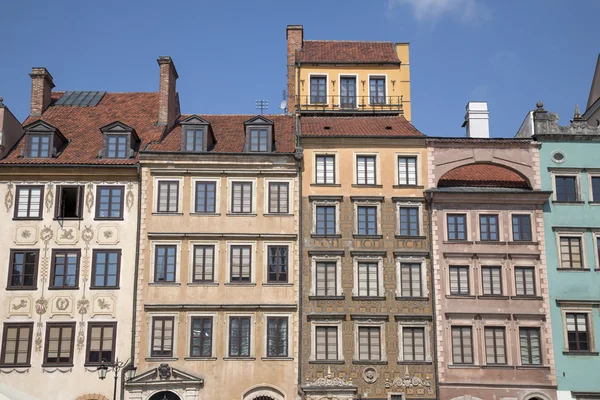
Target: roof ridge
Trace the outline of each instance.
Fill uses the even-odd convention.
[[[340,42],[361,43],[385,43],[394,44],[394,42],[390,41],[374,41],[366,40],[368,41],[362,40],[304,40],[304,42],[336,42],[340,43]]]
[[[106,94],[158,94],[158,92],[143,92],[139,91],[127,92],[112,92],[100,90],[65,90],[61,91],[53,91],[50,93],[54,94],[58,94],[62,93],[63,94],[67,92],[74,92],[78,91],[85,92],[103,92]]]

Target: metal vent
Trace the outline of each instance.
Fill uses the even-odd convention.
[[[79,106],[83,107],[92,106],[96,106],[100,101],[103,97],[106,92],[92,91],[68,91],[54,104],[57,106]]]

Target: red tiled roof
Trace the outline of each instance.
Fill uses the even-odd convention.
[[[244,123],[256,115],[211,115],[195,114],[210,123],[216,140],[215,146],[210,152],[243,152],[245,143],[245,128]],[[294,117],[285,115],[264,115],[264,117],[274,122],[273,130],[276,153],[294,153],[295,144]],[[152,151],[181,151],[181,127],[178,123],[161,142],[152,144],[145,150]],[[180,119],[181,121],[191,115],[182,115]]]
[[[59,129],[69,142],[64,149],[57,157],[47,158],[25,158],[20,156],[26,142],[22,138],[5,159],[1,160],[0,164],[136,164],[136,158],[122,159],[114,159],[98,158],[98,154],[102,147],[102,135],[100,128],[115,121],[119,121],[133,128],[141,139],[140,150],[150,141],[160,139],[164,127],[156,126],[158,114],[158,93],[106,93],[97,105],[92,107],[70,106],[59,106],[51,105],[43,112],[42,116],[28,117],[23,125],[41,120]],[[65,93],[55,91],[52,95],[52,105]]]
[[[423,137],[424,135],[420,132],[402,116],[374,116],[370,117],[304,117],[300,118],[302,137],[328,137],[345,136],[368,137],[391,137],[408,136]]]
[[[400,64],[393,42],[365,42],[305,40],[301,50],[296,51],[296,61],[307,63],[389,63]]]
[[[480,163],[478,164],[471,164],[455,168],[442,176],[438,183],[438,187],[492,187],[515,188],[530,188],[528,181],[515,172],[505,167],[497,165]]]

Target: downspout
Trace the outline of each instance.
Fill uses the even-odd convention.
[[[297,91],[296,108],[297,130],[299,126],[299,119],[298,121],[299,116],[301,100],[300,87],[300,75],[301,71],[300,64],[298,61],[297,66],[297,74],[296,72],[297,82],[296,89]],[[298,144],[299,146],[299,136],[298,132],[301,132],[298,130],[296,131],[297,135]]]
[[[299,269],[298,292],[299,290],[298,309],[298,389],[298,393],[301,394],[302,374],[302,361],[303,357],[302,352],[302,338],[303,316],[303,272],[304,268],[303,263],[303,223],[302,218],[303,214],[302,199],[302,158],[299,159],[297,154],[297,160],[299,188],[298,187],[299,205],[298,209],[299,221],[298,227],[299,229],[298,241],[299,263],[298,267]],[[298,114],[297,112],[295,117],[297,150],[302,151],[300,144],[301,129],[299,112]]]

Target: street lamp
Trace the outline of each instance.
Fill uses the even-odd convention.
[[[106,359],[102,359],[100,366],[97,367],[97,372],[100,380],[104,380],[106,377],[109,370],[112,370],[114,373],[114,381],[113,400],[117,400],[116,394],[117,390],[117,382],[119,373],[122,369],[122,381],[125,377],[127,380],[131,380],[135,375],[136,369],[128,360],[125,362],[119,361],[118,357],[112,365]]]

